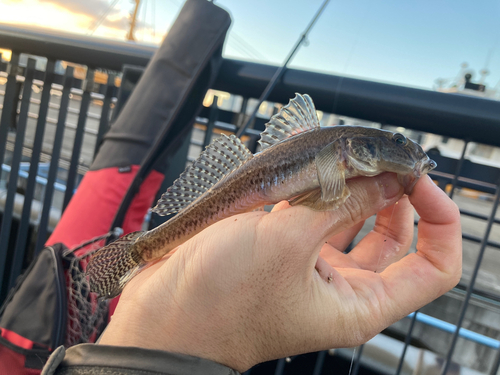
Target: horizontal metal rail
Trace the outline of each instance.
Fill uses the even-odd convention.
[[[97,121],[100,120],[101,116],[92,112],[88,111],[87,113],[87,117]],[[93,129],[85,128],[85,133],[88,134],[97,135],[98,131],[97,129]],[[77,115],[81,112],[75,108],[68,107],[67,112],[73,114]],[[49,103],[48,107],[52,109],[58,110],[60,109],[60,105],[53,103]],[[38,105],[41,103],[40,99],[34,98],[30,98],[30,103]],[[66,121],[66,127],[72,129],[76,129],[77,125]],[[38,119],[38,115],[32,112],[28,112],[28,117],[34,119]],[[49,117],[47,117],[47,122],[53,124],[57,124],[57,120]],[[100,99],[105,97],[99,93],[99,97],[92,95],[90,96],[94,99]],[[71,92],[73,95],[79,89],[72,89]],[[4,96],[4,92],[0,90],[0,96]],[[0,104],[0,110],[4,106]],[[81,95],[80,93],[76,95]]]
[[[230,132],[235,133],[237,129],[237,126],[233,124],[228,123],[219,121],[215,121],[215,127],[216,129]],[[260,137],[261,132],[257,130],[253,129],[247,129],[245,133],[245,135]],[[206,125],[208,124],[208,119],[199,117],[198,118],[197,116],[196,121],[197,124]]]
[[[131,43],[114,41],[69,33],[63,33],[46,29],[25,26],[21,28],[5,24],[0,24],[0,30],[1,48],[4,48],[54,59],[69,61],[93,67],[97,67],[120,71],[123,64],[145,66],[157,48],[148,46],[143,46]]]
[[[67,187],[63,184],[56,182],[54,182],[54,189],[58,191],[65,192]],[[36,182],[42,185],[46,186],[47,184],[47,179],[43,177],[39,176],[36,176]],[[18,174],[20,178],[28,178],[29,174],[27,171],[20,170]],[[11,169],[10,165],[2,164],[2,171],[9,173],[10,173]]]
[[[416,313],[416,320],[422,323],[433,327],[448,333],[454,333],[456,329],[456,325],[430,316],[419,312],[417,313],[413,312],[406,317],[412,319]],[[460,337],[491,348],[494,349],[500,349],[500,341],[478,333],[464,328],[459,328],[459,337]]]
[[[288,69],[269,97],[268,101],[284,103],[297,91],[311,95],[318,110],[380,123],[411,128],[416,130],[493,145],[500,146],[500,102],[486,99],[424,90],[294,69]],[[146,65],[157,48],[127,43],[49,31],[45,29],[27,29],[0,24],[0,47],[61,60],[65,60],[93,67],[121,70],[123,64]],[[258,98],[279,67],[268,65],[225,59],[212,88],[241,96]]]
[[[68,169],[70,164],[69,160],[66,159],[61,156],[59,160],[59,165],[64,169]],[[51,158],[51,154],[46,152],[42,152],[40,158],[40,162],[50,162]],[[80,163],[78,168],[79,174],[83,175],[89,170],[89,166],[84,165]],[[32,148],[24,146],[22,151],[24,156],[31,157],[32,153]],[[13,151],[14,145],[12,141],[7,141],[6,150]]]
[[[460,211],[461,214],[471,217],[483,220],[485,221],[488,220],[488,216],[481,214],[476,213],[468,210],[462,209]],[[500,224],[500,219],[496,218],[494,218],[493,222],[496,224]]]

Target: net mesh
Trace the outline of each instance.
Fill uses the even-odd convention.
[[[102,246],[102,241],[98,241],[81,248],[69,252],[64,256],[66,264],[65,263],[66,275],[68,312],[67,319],[67,328],[65,346],[68,347],[82,343],[91,343],[95,342],[104,329],[107,323],[108,310],[109,304],[107,300],[98,300],[95,293],[90,292],[90,287],[84,271],[87,264],[93,253]]]

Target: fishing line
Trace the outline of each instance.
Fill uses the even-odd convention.
[[[357,350],[356,346],[353,351],[353,352],[352,356],[349,370],[348,375],[352,375],[351,374],[353,367],[354,359],[356,352],[356,348]]]
[[[354,43],[352,43],[348,56],[344,65],[343,70],[341,74],[335,90],[334,89],[335,94],[331,113],[334,114],[337,108],[338,103],[339,91],[342,85],[346,73],[355,49],[358,43],[361,29],[364,24],[370,7],[367,6],[365,9],[365,12],[362,17],[362,20],[356,32]]]
[[[390,218],[388,225],[386,228],[384,239],[379,255],[379,256],[376,268],[375,267],[375,271],[376,273],[378,269],[380,264],[381,258],[382,253],[383,253],[385,243],[386,243],[390,226],[391,225],[395,210],[395,208],[398,203],[397,201],[393,206],[392,212]]]
[[[301,35],[296,43],[290,52],[282,66],[278,68],[274,75],[266,87],[259,100],[255,108],[250,116],[246,122],[240,127],[236,133],[236,137],[241,138],[245,131],[255,118],[259,109],[261,104],[268,98],[271,92],[274,88],[287,69],[287,66],[301,46],[307,39],[307,36],[314,26],[316,22],[319,18],[328,4],[330,0],[325,0],[310,22],[306,29]]]

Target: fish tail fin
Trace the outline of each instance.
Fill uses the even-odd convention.
[[[120,238],[108,245],[98,250],[90,260],[86,269],[86,273],[89,277],[90,289],[101,297],[106,298],[112,298],[120,294],[125,286],[145,265],[140,261],[134,258],[131,252],[132,246],[137,238],[145,232],[139,231],[130,233]]]

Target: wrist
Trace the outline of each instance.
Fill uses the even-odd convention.
[[[132,317],[133,314],[120,314],[118,310],[99,340],[99,345],[127,347],[136,347],[151,350],[160,350],[168,352],[182,354],[209,360],[228,367],[242,373],[261,361],[257,359],[256,351],[245,334],[241,334],[241,327],[237,328],[222,319],[216,319],[226,325],[224,329],[210,325],[205,321],[203,325],[191,322],[187,319],[164,319],[156,328],[152,328],[150,324],[136,323],[142,321]],[[165,321],[176,321],[180,324],[165,324]],[[242,337],[246,337],[243,341]]]

